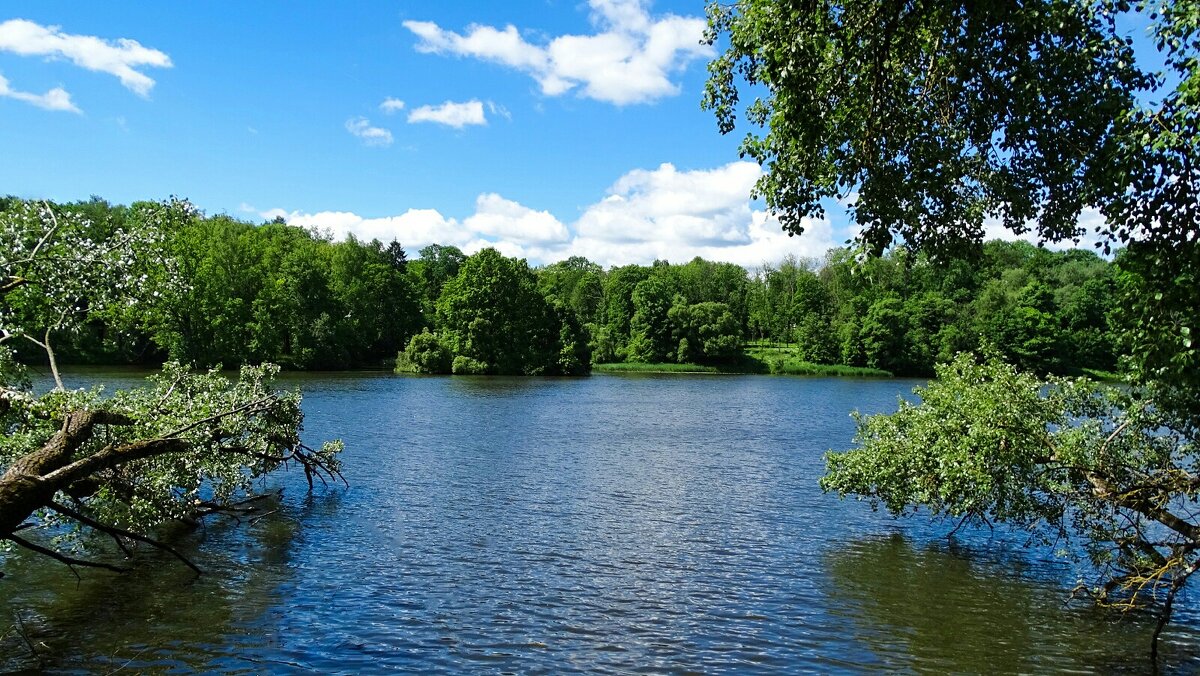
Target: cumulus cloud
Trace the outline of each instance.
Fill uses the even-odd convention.
[[[384,113],[391,114],[404,109],[406,105],[404,101],[393,97],[388,97],[381,103],[379,107]]]
[[[279,208],[255,213],[266,221],[281,216],[290,224],[309,228],[340,240],[351,235],[365,241],[376,239],[385,242],[397,239],[413,252],[429,244],[454,245],[469,253],[491,246],[508,255],[527,257],[526,249],[548,251],[565,243],[569,236],[567,227],[546,211],[537,211],[492,193],[477,197],[475,213],[462,221],[444,215],[433,209],[410,209],[401,215],[369,218],[350,212],[328,211],[315,213],[289,212]]]
[[[372,126],[368,119],[364,117],[359,117],[348,119],[344,126],[351,134],[361,139],[366,146],[390,146],[393,142],[393,137],[390,131],[383,128]]]
[[[41,95],[11,89],[8,80],[0,75],[0,96],[17,100],[48,110],[81,113],[80,109],[74,105],[68,92],[61,88],[54,88]]]
[[[748,196],[762,169],[755,163],[742,161],[709,170],[680,171],[669,163],[652,170],[636,169],[622,176],[609,188],[607,197],[588,207],[574,225],[575,237],[569,244],[570,255],[584,255],[602,264],[647,263],[659,259],[681,262],[697,256],[751,267],[791,253],[802,256],[819,256],[835,245],[831,224],[827,220],[806,219],[803,237],[790,237],[782,231],[779,222],[764,211],[753,209]]]
[[[487,193],[479,196],[476,201],[476,213],[464,220],[464,225],[474,233],[499,240],[507,240],[522,244],[554,242],[564,242],[568,240],[569,233],[565,225],[547,211],[536,211],[513,201],[508,200],[495,193]]]
[[[545,95],[556,97],[576,89],[581,96],[618,105],[644,103],[678,93],[679,87],[671,78],[694,60],[711,56],[711,48],[701,43],[706,21],[700,18],[671,15],[650,16],[644,0],[589,0],[592,21],[598,31],[589,35],[566,35],[555,37],[545,44],[534,44],[526,40],[514,25],[501,28],[471,24],[463,34],[447,30],[432,22],[406,21],[403,25],[420,39],[415,47],[420,52],[464,56],[497,63],[525,73],[534,78]]]
[[[412,110],[408,117],[408,123],[432,122],[460,129],[469,125],[487,125],[482,102],[477,99],[459,103],[447,101],[439,105],[425,105]]]
[[[290,224],[313,228],[340,238],[352,234],[361,240],[401,241],[411,252],[431,243],[454,245],[469,253],[493,246],[506,255],[525,258],[536,264],[547,264],[578,254],[605,266],[633,263],[647,264],[659,258],[682,263],[696,256],[750,267],[779,260],[787,254],[818,257],[837,244],[829,221],[808,219],[803,237],[788,237],[774,218],[752,207],[747,195],[761,171],[753,162],[736,162],[710,170],[682,171],[667,163],[653,170],[635,169],[616,180],[604,198],[585,208],[578,220],[569,226],[547,211],[540,211],[490,192],[477,196],[473,213],[460,221],[431,209],[412,209],[398,216],[368,218],[349,212],[321,212],[313,214],[275,210],[259,213],[266,220],[282,215]]]
[[[45,26],[23,19],[11,19],[0,24],[0,50],[24,56],[41,56],[53,59],[64,59],[88,70],[110,74],[118,78],[124,87],[146,98],[156,82],[139,69],[146,67],[169,68],[173,65],[169,56],[161,51],[145,47],[135,40],[122,38],[112,41],[93,36],[64,33],[59,26]],[[52,90],[61,92],[59,106],[66,92]],[[53,108],[60,111],[67,108]]]
[[[455,219],[446,217],[434,209],[410,209],[401,215],[375,218],[367,218],[351,212],[326,211],[313,214],[273,210],[259,214],[266,219],[279,215],[284,217],[289,224],[309,228],[321,233],[331,235],[336,239],[343,239],[349,235],[365,241],[377,239],[386,243],[396,238],[411,250],[433,243],[461,246],[468,244],[472,238]]]
[[[1043,242],[1037,234],[1035,224],[1030,223],[1030,229],[1023,233],[1017,234],[1005,227],[999,219],[985,219],[983,241],[996,239],[1010,242],[1021,240],[1041,245],[1050,250],[1060,251],[1077,248],[1097,250],[1096,244],[1103,240],[1098,230],[1105,225],[1105,218],[1096,208],[1086,208],[1079,214],[1078,225],[1082,232],[1077,242],[1070,239],[1057,242]]]

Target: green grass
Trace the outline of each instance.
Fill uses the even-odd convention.
[[[1099,369],[1083,368],[1080,370],[1083,375],[1094,380],[1105,382],[1120,382],[1124,380],[1124,376],[1119,373]]]
[[[819,376],[892,378],[893,374],[888,371],[874,368],[827,364],[817,364],[797,359],[779,359],[772,361],[767,361],[770,373],[777,374]]]
[[[768,344],[764,342],[750,342],[745,357],[762,362],[765,372],[776,374],[819,376],[860,377],[894,377],[891,372],[879,369],[832,364],[818,364],[801,359],[795,347]]]
[[[629,363],[611,363],[593,364],[592,370],[596,372],[621,373],[721,373],[716,367],[693,364],[667,363]]]
[[[752,348],[747,353],[730,362],[711,365],[668,363],[616,363],[594,364],[593,371],[607,373],[683,373],[716,374],[776,374],[818,376],[864,377],[893,377],[891,373],[883,370],[839,365],[816,364],[796,358],[793,350]]]

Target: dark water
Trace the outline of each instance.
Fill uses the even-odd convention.
[[[921,518],[898,521],[818,491],[823,451],[847,447],[853,430],[849,410],[888,411],[913,382],[771,377],[594,377],[579,380],[426,378],[359,374],[293,378],[304,390],[308,441],[344,438],[346,473],[353,487],[306,494],[300,475],[277,479],[284,491],[272,514],[248,523],[216,522],[179,540],[209,573],[198,580],[173,561],[147,553],[147,564],[127,576],[85,572],[79,582],[61,565],[19,556],[4,562],[1,666],[84,672],[370,672],[377,671],[518,673],[611,672],[815,672],[1140,673],[1147,670],[1148,622],[1106,615],[1064,602],[1078,572],[1005,532],[959,532]],[[1200,671],[1200,605],[1192,592],[1163,644],[1171,672]]]

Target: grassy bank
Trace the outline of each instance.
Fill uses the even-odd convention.
[[[746,349],[746,357],[764,364],[764,372],[775,374],[857,377],[894,377],[891,372],[880,369],[832,364],[818,364],[804,360],[799,354],[797,349],[793,347],[753,343]]]
[[[776,374],[822,376],[891,378],[895,375],[887,370],[840,365],[816,364],[793,358],[767,360],[768,373]]]
[[[1104,382],[1122,382],[1126,379],[1122,374],[1115,372],[1089,368],[1081,368],[1080,374],[1097,381]]]
[[[623,373],[722,373],[715,367],[696,364],[664,363],[605,363],[592,365],[593,372]]]
[[[751,350],[732,362],[711,365],[670,363],[615,363],[593,364],[592,371],[604,373],[682,373],[705,374],[774,374],[820,376],[865,377],[893,377],[890,372],[876,369],[838,365],[816,364],[804,361],[789,354],[785,351],[772,348],[768,351]]]

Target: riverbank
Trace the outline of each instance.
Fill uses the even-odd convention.
[[[706,365],[690,363],[641,363],[629,362],[593,364],[592,371],[603,373],[669,373],[692,374],[724,374],[737,375],[756,374],[890,378],[895,374],[885,370],[851,366],[810,363],[791,356],[780,355],[765,358],[751,354],[747,354],[727,363]]]

